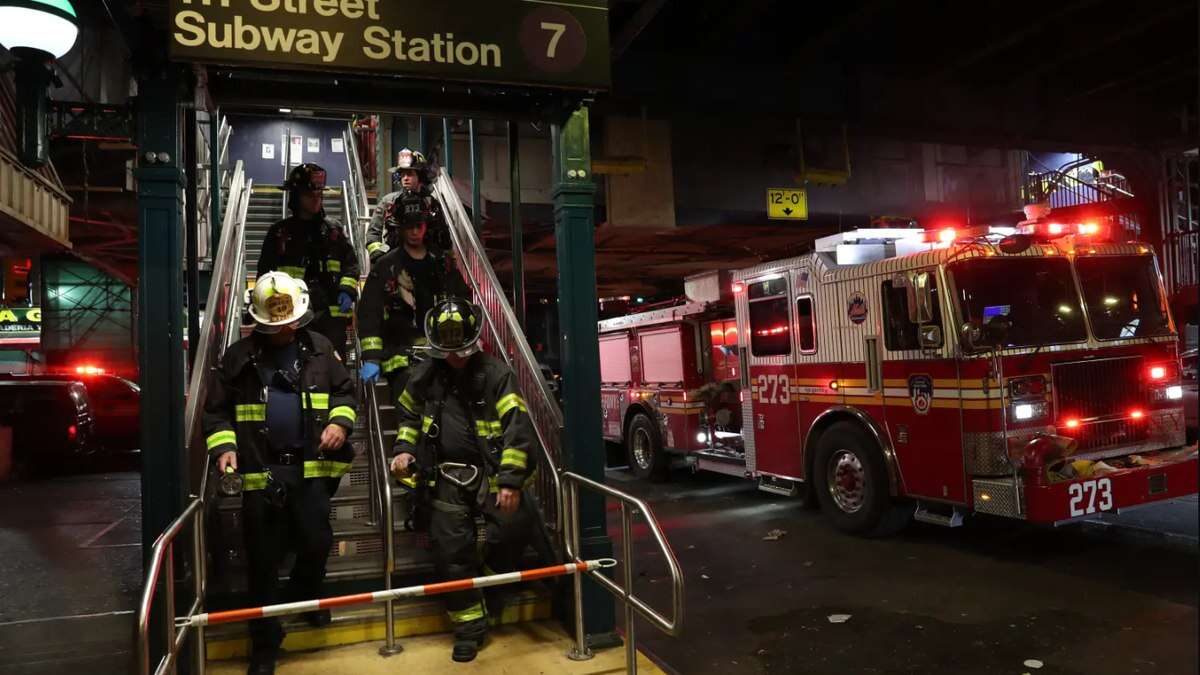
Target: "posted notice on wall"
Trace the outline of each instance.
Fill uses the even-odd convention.
[[[315,153],[319,153],[321,150],[321,145],[320,138],[307,138],[307,152],[311,154]]]
[[[344,140],[339,137],[335,137],[331,139],[331,151],[334,153],[344,153]]]
[[[303,163],[304,140],[304,136],[291,136],[290,161],[290,165],[298,165]]]
[[[262,146],[261,155],[262,159],[270,160],[275,158],[275,145],[273,144],[263,143]]]

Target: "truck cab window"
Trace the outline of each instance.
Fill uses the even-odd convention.
[[[778,297],[769,299],[750,302],[749,308],[749,318],[751,337],[751,351],[755,357],[785,355],[791,354],[791,338],[789,326],[788,301],[786,297]]]
[[[883,313],[885,344],[888,351],[921,350],[918,334],[919,326],[909,320],[907,290],[901,286],[894,286],[890,280],[882,283]],[[935,278],[931,283],[932,309],[933,319],[930,323],[941,327],[942,322],[940,306],[939,290]]]
[[[813,318],[813,299],[809,296],[804,296],[797,299],[797,328],[801,352],[811,353],[816,351],[815,324]]]

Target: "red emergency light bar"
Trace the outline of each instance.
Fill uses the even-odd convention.
[[[1071,235],[1083,237],[1094,240],[1109,240],[1109,228],[1092,221],[1077,223],[1066,223],[1050,221],[1024,225],[1019,228],[1019,232],[1043,239],[1053,239]]]
[[[92,365],[81,365],[75,367],[75,373],[82,375],[96,375],[105,374],[105,369]]]

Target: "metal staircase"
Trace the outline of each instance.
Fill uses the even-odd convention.
[[[212,482],[199,422],[208,375],[228,346],[242,335],[243,291],[256,262],[263,232],[280,214],[281,196],[278,191],[257,193],[244,177],[239,162],[231,185],[220,247],[214,256],[214,273],[185,415],[192,477],[193,501],[155,542],[137,618],[140,669],[142,673],[170,671],[191,629],[202,648],[195,653],[194,672],[203,673],[208,659],[244,656],[249,648],[245,623],[188,629],[175,618],[243,605],[244,575],[239,497],[220,496]],[[459,267],[485,314],[484,347],[512,366],[525,396],[540,444],[538,479],[528,492],[539,503],[558,556],[574,560],[579,544],[577,505],[580,490],[596,492],[620,502],[626,569],[633,563],[631,525],[635,513],[645,520],[673,579],[671,619],[656,613],[632,593],[632,571],[625,569],[623,586],[597,574],[592,576],[626,605],[628,662],[633,663],[632,615],[635,610],[661,630],[677,635],[682,621],[683,581],[679,566],[648,506],[624,493],[561,470],[563,415],[545,384],[536,361],[451,181],[442,175],[433,188],[445,208]],[[358,420],[350,439],[357,456],[332,500],[333,542],[324,592],[327,596],[406,584],[429,582],[433,566],[424,536],[401,529],[408,512],[404,498],[392,491],[388,460],[396,428],[395,410],[385,384],[363,389]],[[383,654],[397,653],[396,635],[449,631],[450,625],[439,600],[418,598],[335,611],[331,628],[312,628],[300,621],[285,620],[288,650],[311,649],[384,638]],[[348,129],[345,138],[351,177],[326,205],[327,212],[342,216],[367,274],[363,239],[370,212],[354,135]],[[497,621],[508,622],[549,617],[549,590],[539,581],[521,591],[505,593]],[[176,607],[173,556],[181,532],[191,528],[192,553],[182,571],[192,580],[190,607]],[[166,621],[171,647],[152,670],[149,628],[154,619]],[[586,659],[579,578],[575,577],[577,657]],[[165,598],[165,616],[152,618],[153,602],[161,590]],[[353,348],[348,364],[357,372],[357,336],[351,331]]]
[[[1133,238],[1140,234],[1140,224],[1130,213],[1138,207],[1125,177],[1115,172],[1096,170],[1090,166],[1095,160],[1086,157],[1058,168],[1047,167],[1029,155],[1021,189],[1024,204],[1046,204],[1052,212],[1069,219],[1086,216],[1123,231]]]

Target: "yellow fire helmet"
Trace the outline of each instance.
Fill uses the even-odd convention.
[[[265,333],[274,333],[284,326],[294,323],[307,324],[312,318],[312,314],[309,310],[310,298],[306,283],[283,272],[273,271],[258,278],[253,288],[246,291],[245,303],[252,318],[257,323],[256,330]]]
[[[481,335],[483,320],[481,309],[476,305],[461,298],[450,298],[436,304],[426,315],[424,329],[433,357],[442,358],[451,353],[461,357],[467,357],[480,350],[479,340]]]

